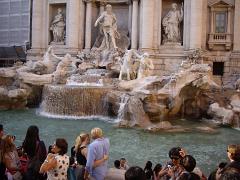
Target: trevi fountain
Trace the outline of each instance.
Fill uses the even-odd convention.
[[[240,94],[238,90],[224,90],[222,86],[215,82],[212,73],[212,67],[203,61],[207,53],[199,47],[187,52],[182,50],[182,58],[177,67],[170,73],[163,75],[157,75],[152,73],[155,68],[153,53],[143,48],[139,51],[133,46],[137,37],[132,33],[131,38],[117,25],[123,22],[116,16],[111,4],[106,4],[105,8],[94,21],[92,27],[97,34],[92,47],[76,52],[63,47],[67,42],[67,24],[64,6],[56,6],[48,29],[51,39],[47,48],[43,55],[33,56],[34,50],[28,54],[29,60],[25,63],[18,62],[12,67],[0,69],[0,119],[0,123],[4,124],[7,130],[16,134],[22,141],[27,125],[36,124],[40,127],[43,136],[49,144],[56,136],[64,136],[71,142],[80,131],[86,131],[95,126],[101,126],[110,138],[112,145],[112,159],[125,156],[131,164],[143,164],[146,160],[161,161],[165,160],[165,153],[173,146],[178,145],[188,148],[195,154],[200,166],[208,172],[214,166],[218,159],[224,156],[224,149],[228,143],[239,143],[239,133],[236,129],[240,128]],[[183,41],[182,23],[184,19],[184,3],[172,3],[168,11],[162,18],[162,43],[166,52],[172,48],[180,51]],[[206,162],[209,157],[213,158],[213,162]],[[240,82],[233,82],[237,89]],[[208,156],[204,156],[202,152],[207,152]]]

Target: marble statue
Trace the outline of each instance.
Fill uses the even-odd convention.
[[[64,16],[61,8],[58,8],[58,12],[56,16],[54,18],[51,24],[50,30],[52,31],[53,35],[53,43],[62,44],[64,43],[65,35],[65,25],[66,25]]]
[[[123,61],[121,65],[119,77],[119,80],[123,80],[123,75],[126,74],[127,74],[127,80],[129,81],[131,80],[130,75],[132,67],[132,62],[133,50],[126,50],[124,56],[122,60],[123,60]]]
[[[149,57],[149,54],[147,53],[145,53],[142,55],[141,56],[136,53],[134,54],[138,57],[137,58],[141,59],[139,61],[140,63],[137,75],[137,79],[139,79],[150,76],[150,70],[153,70],[154,68],[153,62],[152,61]]]
[[[115,15],[112,11],[112,6],[108,4],[107,6],[106,4],[106,9],[96,21],[95,23],[95,27],[98,27],[96,26],[100,25],[100,30],[104,35],[101,45],[99,49],[104,50],[108,50],[113,49],[111,48],[117,49],[116,40],[116,38],[120,38],[120,35],[117,30],[117,20]]]
[[[67,53],[58,64],[56,70],[53,74],[54,78],[53,79],[54,83],[61,84],[67,83],[66,82],[68,77],[73,74],[76,73],[77,68],[75,64],[76,62],[76,61],[71,55]]]
[[[180,22],[181,23],[183,19],[183,3],[180,10],[177,9],[178,5],[175,3],[173,3],[172,6],[172,10],[170,10],[164,18],[163,17],[162,23],[164,30],[164,34],[163,41],[164,45],[166,43],[181,43]]]
[[[58,64],[62,59],[62,58],[55,55],[53,49],[51,45],[47,50],[44,55],[43,60],[38,61],[32,64],[31,71],[37,74],[50,74],[54,72],[55,71]]]

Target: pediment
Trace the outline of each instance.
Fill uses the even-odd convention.
[[[208,4],[210,7],[223,6],[228,7],[226,6],[230,7],[234,6],[234,1],[230,0],[210,0],[208,3]]]

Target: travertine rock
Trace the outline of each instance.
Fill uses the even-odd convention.
[[[19,79],[23,81],[22,82],[29,84],[41,86],[47,84],[51,84],[53,81],[53,75],[51,74],[39,75],[31,73],[21,72],[23,73],[19,73]]]
[[[208,113],[213,116],[214,119],[219,121],[223,124],[226,124],[231,125],[232,123],[233,118],[234,114],[234,113],[231,109],[227,109],[223,107],[220,107],[218,103],[214,103],[212,104],[211,104],[209,108]]]

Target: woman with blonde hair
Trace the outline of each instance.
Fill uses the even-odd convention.
[[[23,179],[22,178],[21,171],[21,165],[17,151],[16,147],[14,143],[15,137],[10,135],[7,135],[3,140],[2,151],[3,157],[3,161],[5,165],[6,166],[8,179],[19,180]]]
[[[87,146],[88,146],[90,142],[90,138],[89,134],[85,133],[82,133],[78,136],[77,137],[75,141],[75,145],[71,148],[71,157],[73,157],[79,166],[80,165],[85,166],[86,164],[87,150]]]
[[[76,164],[75,173],[76,175],[78,180],[81,179],[79,180],[83,179],[83,175],[84,175],[85,168],[87,161],[88,146],[90,143],[90,135],[87,133],[82,133],[76,138],[75,143],[75,144],[71,149],[71,156],[72,160],[74,157],[75,161],[75,166]],[[94,162],[94,167],[96,167],[100,165],[106,161],[107,159],[108,161],[108,156],[104,156],[103,158]]]

